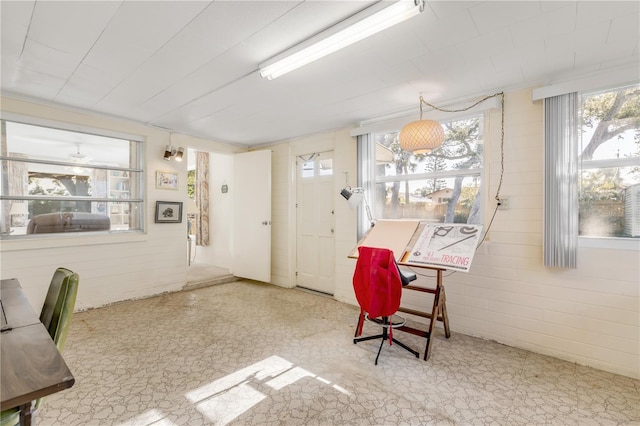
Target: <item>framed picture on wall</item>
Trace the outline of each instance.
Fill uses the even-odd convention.
[[[177,173],[162,171],[156,171],[156,188],[161,189],[169,189],[178,190],[178,177]]]
[[[155,219],[155,223],[182,223],[182,208],[183,202],[156,201]]]

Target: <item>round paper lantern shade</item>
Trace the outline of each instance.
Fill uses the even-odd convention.
[[[400,145],[403,150],[412,152],[415,154],[425,154],[441,146],[445,138],[444,130],[439,122],[431,120],[418,120],[410,123],[403,127],[400,133],[399,138]]]

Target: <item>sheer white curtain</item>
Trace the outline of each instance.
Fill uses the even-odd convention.
[[[575,92],[567,94],[545,98],[544,102],[545,148],[544,238],[543,249],[545,266],[564,268],[577,268],[578,211],[578,96]]]
[[[196,203],[199,212],[196,216],[196,245],[205,246],[209,246],[209,216],[210,212],[209,197],[209,152],[196,151],[196,172],[195,195]]]

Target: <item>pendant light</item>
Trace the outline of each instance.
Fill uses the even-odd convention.
[[[415,154],[426,154],[441,146],[444,141],[445,137],[444,131],[439,122],[432,120],[422,120],[422,112],[423,114],[422,106],[425,100],[420,95],[420,119],[404,126],[400,131],[399,140],[401,148],[405,151],[413,152]]]

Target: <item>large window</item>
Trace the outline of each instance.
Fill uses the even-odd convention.
[[[18,238],[23,235],[89,232],[116,232],[139,231],[143,229],[143,200],[142,145],[141,141],[115,137],[2,120],[2,143],[0,157],[2,168],[0,197],[2,209],[2,238]]]
[[[375,157],[373,184],[372,206],[374,218],[391,219],[415,218],[427,221],[453,223],[472,223],[477,224],[482,222],[481,208],[482,200],[480,188],[483,163],[483,117],[479,115],[464,119],[442,123],[446,138],[442,146],[428,154],[414,154],[401,150],[398,139],[399,131],[372,135],[375,146],[371,151]]]
[[[640,86],[636,85],[603,92],[583,94],[581,98],[580,117],[579,166],[579,235],[584,236],[617,237],[640,237]]]

